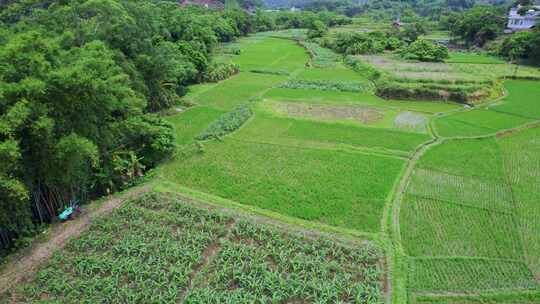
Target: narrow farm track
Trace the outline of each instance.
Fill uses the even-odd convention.
[[[116,197],[111,198],[102,203],[98,208],[84,212],[75,220],[67,223],[54,226],[47,240],[35,245],[28,254],[11,261],[5,266],[0,274],[0,295],[8,291],[14,286],[22,281],[30,279],[44,262],[48,260],[56,250],[61,249],[65,246],[70,239],[77,237],[89,227],[93,219],[107,214],[121,206],[128,200],[149,191],[149,186],[142,186],[131,190]]]
[[[403,195],[404,194],[409,183],[411,177],[418,161],[425,152],[431,147],[439,144],[443,142],[443,140],[436,138],[421,146],[414,152],[412,156],[407,163],[405,171],[402,177],[392,204],[392,219],[393,235],[398,238],[396,239],[400,245],[401,244],[401,240],[399,224],[399,217],[400,207]]]
[[[402,264],[403,253],[403,249],[401,241],[400,223],[399,221],[400,211],[403,195],[406,190],[415,168],[418,161],[425,152],[431,147],[443,143],[442,139],[436,137],[417,148],[407,162],[405,170],[402,175],[397,188],[389,205],[389,209],[384,212],[390,214],[386,217],[390,222],[386,225],[382,225],[383,229],[383,236],[386,232],[386,227],[390,227],[391,241],[391,252],[388,257],[387,262],[389,265],[389,274],[387,280],[387,303],[399,302],[396,299],[406,298],[406,283],[401,277],[401,275],[394,275],[403,269],[403,265],[395,265]]]
[[[222,247],[222,241],[229,240],[235,224],[237,223],[233,218],[226,226],[226,234],[218,238],[207,247],[204,251],[202,255],[203,259],[200,263],[195,266],[189,276],[187,285],[185,288],[178,301],[178,303],[184,303],[187,297],[192,289],[197,286],[197,282],[201,279],[200,274],[202,272],[211,264],[214,259],[219,253]]]
[[[439,113],[430,119],[428,126],[429,132],[433,139],[417,148],[406,164],[406,168],[400,178],[399,185],[395,190],[391,202],[387,207],[392,210],[386,210],[385,221],[386,225],[382,226],[382,234],[388,236],[391,243],[387,259],[389,266],[389,274],[387,278],[387,303],[408,303],[417,296],[448,296],[463,297],[479,295],[483,293],[459,292],[443,292],[445,294],[429,292],[416,292],[409,295],[407,277],[407,259],[409,258],[406,254],[402,243],[400,227],[400,211],[404,196],[418,162],[427,151],[434,146],[442,144],[448,141],[457,140],[483,139],[504,137],[512,135],[528,129],[540,127],[540,120],[537,119],[514,127],[496,130],[492,133],[475,136],[441,136],[435,126],[435,121],[441,117],[450,116],[454,114],[484,109],[491,105],[501,102],[504,98],[508,97],[508,93],[505,89],[501,96],[493,100],[485,102],[478,106],[470,109],[460,109]],[[538,275],[531,269],[528,254],[523,244],[524,240],[520,237],[520,242],[523,247],[525,258],[525,263],[538,282]],[[501,290],[495,289],[493,290],[484,290],[490,292],[496,292]],[[523,292],[519,289],[514,290],[510,289],[511,292]],[[506,181],[510,187],[508,176],[504,176]],[[511,203],[516,204],[514,196]]]

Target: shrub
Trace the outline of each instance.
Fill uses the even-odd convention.
[[[203,74],[202,77],[203,81],[210,82],[217,82],[226,79],[239,72],[239,66],[235,64],[231,63],[212,63],[208,68]]]
[[[223,48],[223,53],[225,54],[236,55],[240,55],[241,53],[241,48],[236,45],[231,45]]]
[[[378,86],[376,94],[381,97],[389,99],[414,100],[449,100],[464,103],[468,101],[467,95],[463,92],[450,92],[423,87],[420,86],[415,88],[405,87],[397,85],[394,83],[386,83],[386,84]]]
[[[339,33],[333,42],[327,41],[329,47],[339,53],[350,55],[367,54],[374,54],[383,52],[387,46],[387,39],[386,34],[379,32],[367,33],[369,34],[359,33]]]
[[[307,33],[308,38],[311,39],[315,38],[319,38],[323,36],[327,33],[328,29],[326,25],[321,21],[319,20],[315,20]]]
[[[532,42],[535,35],[535,33],[531,32],[519,32],[513,34],[505,39],[500,46],[500,49],[498,50],[498,54],[504,57],[509,58],[513,60],[520,59],[526,59],[534,48],[535,47]]]
[[[388,79],[394,82],[408,83],[429,84],[457,85],[475,85],[479,87],[483,85],[491,86],[495,85],[495,81],[490,79],[477,80],[457,79],[453,80],[447,79],[438,79],[416,78],[401,78],[393,77]]]
[[[354,57],[355,56],[349,56],[345,57],[345,64],[355,71],[364,75],[369,79],[373,81],[377,80],[377,79],[381,78],[382,74],[379,70],[376,69],[371,66],[366,64],[359,59]]]
[[[421,61],[432,61],[439,62],[449,57],[448,48],[442,45],[434,43],[430,41],[422,39],[419,39],[414,42],[408,47],[404,49],[401,55],[406,58],[412,58],[417,59]]]
[[[387,39],[386,48],[384,49],[393,51],[394,50],[400,49],[404,44],[401,40],[395,37],[390,37]]]
[[[321,45],[311,42],[299,41],[299,44],[306,49],[310,56],[312,60],[313,66],[322,68],[335,66],[336,62],[340,62],[340,56],[329,49],[322,46],[327,45],[326,40],[322,40]]]
[[[381,43],[372,38],[367,38],[361,42],[357,42],[347,47],[345,51],[345,54],[349,55],[368,54],[373,54],[380,53],[385,50],[385,46]]]
[[[213,138],[219,138],[225,135],[233,132],[239,128],[251,117],[253,113],[250,104],[243,104],[238,106],[230,112],[227,113],[218,118],[218,119],[208,126],[208,128],[195,139],[199,140],[205,140]]]

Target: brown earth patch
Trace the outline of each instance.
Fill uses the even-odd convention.
[[[297,103],[280,103],[275,106],[275,110],[293,117],[305,117],[326,120],[351,120],[360,122],[364,124],[373,124],[383,119],[384,117],[384,110],[362,106],[342,106],[320,105],[316,105]]]
[[[395,118],[393,124],[395,128],[407,130],[422,133],[427,133],[427,127],[428,119],[420,114],[408,111],[406,111],[398,114]]]

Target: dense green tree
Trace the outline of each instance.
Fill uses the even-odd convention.
[[[505,57],[513,59],[525,58],[530,52],[532,47],[531,40],[533,39],[534,33],[530,32],[517,32],[506,38],[503,42],[500,47],[499,54]]]
[[[475,2],[474,0],[447,0],[447,4],[449,8],[454,9],[468,9],[474,6]]]
[[[253,25],[251,17],[247,12],[241,9],[229,9],[224,12],[224,17],[228,19],[231,23],[237,30],[238,35],[246,35],[253,31]]]
[[[533,33],[534,33],[531,38],[529,43],[530,47],[527,57],[530,61],[537,65],[540,65],[540,29],[537,28]]]
[[[274,30],[276,26],[274,19],[272,19],[269,15],[265,13],[261,10],[257,10],[254,15],[253,18],[254,27],[254,31],[260,32]]]
[[[228,42],[251,32],[274,29],[276,22],[282,27],[310,27],[324,28],[330,24],[337,24],[347,20],[332,13],[312,13],[268,15],[261,11],[251,14],[235,6],[222,11],[196,6],[180,7],[176,1],[120,0],[23,0],[0,2],[0,123],[0,252],[7,234],[9,238],[29,235],[36,223],[49,221],[73,199],[82,201],[129,186],[147,171],[173,153],[174,139],[172,126],[159,116],[152,113],[174,105],[187,90],[187,85],[204,80],[218,81],[239,71],[237,66],[212,63],[212,53],[219,42]],[[241,7],[258,6],[258,0],[238,1]]]
[[[451,12],[446,15],[441,16],[439,20],[439,27],[443,30],[451,30],[455,25],[460,18],[461,14],[456,12]]]
[[[451,28],[452,34],[460,37],[468,44],[474,44],[478,46],[483,46],[487,41],[495,39],[503,30],[506,22],[504,11],[492,6],[482,5],[478,5],[462,14],[459,19],[455,22]]]
[[[29,234],[32,228],[32,223],[30,215],[30,197],[28,189],[21,179],[22,174],[20,165],[21,155],[19,144],[15,137],[17,130],[22,128],[28,116],[27,102],[23,100],[6,109],[5,113],[0,118],[0,226],[3,230],[0,233],[8,231],[16,235],[23,236]]]
[[[217,17],[212,24],[212,29],[215,34],[217,39],[221,42],[229,42],[236,38],[238,34],[236,27],[235,29],[229,20],[222,17]]]
[[[349,18],[332,12],[324,11],[315,13],[310,11],[296,12],[283,11],[273,14],[274,22],[278,28],[282,29],[289,28],[313,28],[314,22],[318,21],[322,22],[326,26],[335,26],[349,24],[353,21]]]
[[[185,83],[194,82],[197,76],[197,66],[201,69],[206,68],[207,62],[205,57],[192,47],[189,43],[181,44],[168,41],[161,41],[154,49],[154,54],[142,54],[137,56],[136,63],[143,75],[149,91],[148,98],[148,105],[150,110],[158,110],[173,105],[177,97],[177,92],[181,92]]]
[[[407,43],[411,43],[415,41],[422,35],[426,34],[427,32],[424,25],[420,22],[416,22],[414,23],[406,24],[403,28],[399,29],[398,30],[397,35],[399,38]]]
[[[540,30],[536,30],[531,32],[518,32],[511,35],[506,38],[502,43],[498,51],[500,55],[509,59],[514,62],[521,60],[525,60],[533,64],[540,64]]]
[[[364,33],[340,33],[332,40],[323,40],[323,45],[334,50],[339,53],[351,55],[364,54],[374,54],[383,52],[385,50],[395,50],[403,46],[403,42],[396,37],[395,34],[375,31],[376,32]]]
[[[308,31],[307,34],[308,38],[312,39],[315,38],[319,38],[323,36],[327,33],[328,29],[326,25],[321,21],[319,20],[315,20],[317,21],[314,21],[311,27]]]
[[[442,61],[449,57],[448,48],[442,45],[440,45],[424,39],[418,39],[402,51],[402,56],[413,59],[417,59],[421,61]]]

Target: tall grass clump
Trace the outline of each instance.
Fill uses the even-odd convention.
[[[310,54],[311,62],[314,67],[324,68],[328,68],[335,67],[337,63],[341,61],[341,56],[337,54],[331,50],[327,48],[322,47],[316,43],[303,41],[299,41],[299,44],[306,49],[306,51]]]
[[[251,104],[247,103],[238,106],[231,111],[219,117],[218,119],[208,126],[208,128],[195,139],[200,140],[206,140],[212,138],[219,138],[236,130],[242,126],[253,114],[253,112],[251,108]]]
[[[233,63],[212,63],[208,68],[202,75],[202,80],[206,82],[217,82],[228,78],[238,73],[239,73],[240,69],[238,65]]]
[[[344,61],[347,66],[348,66],[355,71],[361,74],[366,76],[369,80],[375,81],[382,77],[383,74],[379,71],[371,66],[365,63],[361,60],[353,56],[346,56]]]

